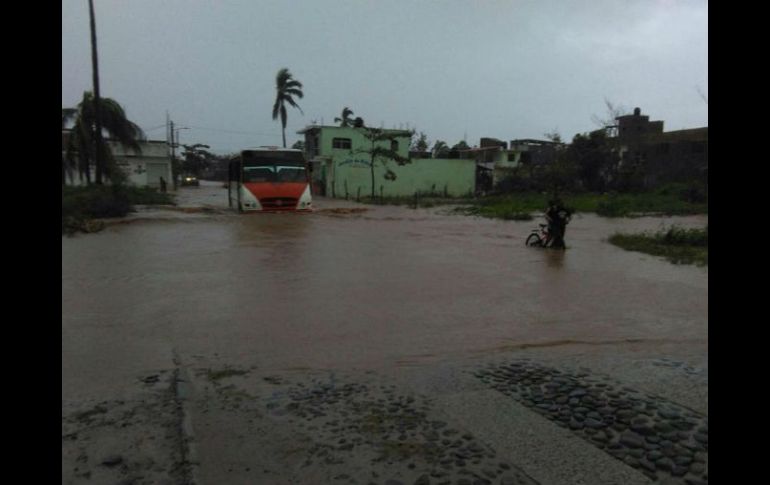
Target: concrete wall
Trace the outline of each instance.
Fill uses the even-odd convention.
[[[159,188],[161,175],[165,180],[168,188],[173,186],[171,167],[168,152],[168,146],[165,142],[153,141],[141,142],[141,152],[130,150],[115,142],[109,142],[115,160],[128,176],[128,180],[132,185]]]
[[[321,128],[319,136],[319,154],[322,156],[331,156],[337,158],[350,155],[351,151],[364,150],[371,150],[371,141],[365,137],[366,131],[362,129],[346,127],[329,127],[325,126]],[[395,135],[402,135],[396,136],[399,146],[397,152],[404,157],[408,157],[411,139],[410,135],[406,132],[402,130],[385,130]],[[333,140],[336,138],[345,138],[351,140],[351,149],[333,148]],[[390,149],[390,141],[382,141],[374,145]],[[366,154],[357,154],[361,156],[366,156]]]
[[[474,192],[476,167],[475,160],[451,159],[412,159],[411,163],[401,166],[390,160],[384,165],[380,162],[375,162],[375,195],[387,197],[412,196],[417,192],[424,193],[434,192],[438,195],[446,194],[453,197],[466,196]],[[355,198],[359,193],[362,197],[371,195],[371,172],[368,158],[364,156],[351,156],[337,158],[327,166],[331,165],[331,176],[327,176],[327,196],[346,197],[346,187],[348,196]],[[384,178],[388,169],[396,175],[394,181]]]
[[[319,164],[321,174],[314,170],[314,178],[325,181],[325,196],[341,198],[346,196],[346,188],[348,197],[370,196],[372,189],[370,164],[371,160],[370,154],[365,152],[371,150],[372,144],[365,136],[365,130],[349,127],[322,126],[309,129],[305,140],[318,138],[318,145],[308,157],[325,160]],[[389,197],[412,196],[417,192],[431,192],[453,196],[464,196],[473,193],[475,186],[475,161],[464,159],[447,159],[413,158],[410,163],[401,166],[393,160],[375,160],[375,195]],[[397,154],[408,159],[411,140],[410,134],[402,130],[385,130],[395,135],[398,143]],[[351,148],[334,148],[333,143],[334,138],[342,138],[351,140]],[[377,142],[376,146],[391,149],[390,141]],[[385,176],[396,175],[393,180]]]
[[[631,163],[641,163],[645,173],[645,187],[651,188],[670,182],[686,182],[702,178],[707,179],[708,161],[708,127],[685,130],[681,130],[639,137],[630,141],[621,141],[619,145],[619,152],[622,157],[622,164]]]

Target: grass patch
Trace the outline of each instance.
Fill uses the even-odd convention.
[[[704,229],[685,229],[673,226],[667,230],[663,230],[653,234],[646,233],[638,234],[614,234],[609,238],[609,242],[624,249],[663,257],[675,264],[695,264],[699,266],[708,266],[708,226]]]
[[[173,204],[173,196],[167,193],[161,193],[152,188],[115,185],[93,185],[80,187],[62,186],[62,234],[72,235],[77,232],[97,232],[105,227],[99,219],[123,217],[133,210],[133,206],[138,204],[147,205]]]
[[[597,201],[595,213],[607,217],[623,217],[646,213],[657,213],[667,215],[677,215],[708,214],[708,202],[694,202],[682,199],[678,193],[658,192],[651,193],[627,194],[615,194],[604,196]]]
[[[406,206],[413,209],[420,208],[429,208],[439,206],[465,204],[472,203],[473,199],[469,197],[446,197],[435,195],[422,195],[418,194],[417,196],[379,197],[372,198],[370,197],[361,197],[359,202],[367,204],[378,205],[387,205]]]
[[[174,204],[174,196],[169,193],[162,193],[155,189],[148,187],[140,187],[128,186],[124,188],[132,205],[170,205]]]
[[[577,212],[592,212],[605,217],[630,217],[648,214],[677,215],[708,214],[708,199],[693,197],[690,192],[674,183],[654,191],[635,193],[582,193],[564,194],[562,198],[566,206]],[[465,197],[443,197],[439,195],[427,193],[410,196],[378,198],[362,197],[359,202],[376,205],[398,205],[413,208],[427,208],[446,205],[463,205],[454,210],[455,213],[508,220],[533,220],[533,214],[541,213],[547,208],[550,194],[535,192],[520,192],[508,194],[486,196],[481,198]]]
[[[533,213],[543,212],[547,206],[549,198],[548,194],[534,193],[519,193],[512,194],[489,196],[473,201],[471,205],[458,208],[454,211],[461,214],[508,220],[533,220]],[[568,206],[572,207],[571,201],[565,198],[565,202]]]
[[[593,212],[605,217],[625,217],[653,213],[664,215],[708,214],[708,203],[685,200],[678,191],[660,190],[654,192],[619,194],[606,194],[590,193],[566,194],[561,197],[565,205],[576,212]],[[543,213],[547,207],[550,195],[541,193],[518,193],[492,196],[470,201],[472,205],[456,208],[457,213],[510,220],[531,220],[533,213]]]
[[[503,219],[509,220],[526,221],[533,220],[534,218],[530,213],[520,212],[514,212],[503,215]]]

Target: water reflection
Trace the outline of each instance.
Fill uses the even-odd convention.
[[[246,214],[239,218],[232,227],[233,233],[233,243],[236,247],[242,265],[254,270],[265,271],[271,274],[293,274],[300,273],[307,262],[312,245],[308,242],[308,235],[312,222],[307,214]]]
[[[566,256],[567,250],[549,249],[544,250],[545,254],[546,254],[545,259],[548,267],[553,268],[559,269],[563,268]]]

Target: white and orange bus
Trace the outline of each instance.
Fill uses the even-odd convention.
[[[308,211],[312,210],[312,201],[308,165],[301,150],[272,147],[262,147],[254,149],[243,150],[239,155],[231,159],[229,164],[228,193],[229,206],[241,212],[249,212],[256,211],[263,212]]]

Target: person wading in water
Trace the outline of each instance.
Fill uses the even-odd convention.
[[[548,238],[544,246],[560,249],[566,249],[564,238],[566,226],[570,219],[572,214],[571,210],[565,207],[559,197],[549,201],[549,206],[545,214],[546,219],[548,223]]]

